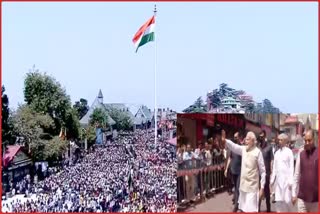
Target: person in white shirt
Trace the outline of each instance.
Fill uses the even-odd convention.
[[[264,162],[263,158],[262,153],[256,146],[257,142],[256,135],[252,132],[248,132],[245,139],[245,144],[244,146],[236,144],[230,140],[226,139],[226,134],[224,130],[222,132],[222,142],[233,152],[237,154],[242,156],[241,175],[240,179],[239,196],[239,209],[243,212],[258,212],[259,206],[259,199],[263,198],[266,175]],[[260,181],[260,192],[259,189],[259,174],[261,178]]]
[[[293,212],[293,207],[291,201],[293,196],[292,187],[293,183],[294,167],[294,158],[292,150],[287,147],[286,146],[289,139],[286,134],[280,134],[278,137],[279,144],[279,148],[274,157],[274,161],[272,173],[270,181],[270,189],[274,188],[275,192],[276,212]]]
[[[194,152],[193,152],[190,144],[188,144],[187,147],[187,152],[186,150],[183,154],[183,159],[184,161],[191,160],[195,158],[195,156]]]
[[[211,166],[212,164],[212,156],[209,146],[209,145],[206,141],[205,146],[204,154],[206,166]]]
[[[201,158],[201,150],[202,152],[201,144],[202,146],[201,142],[198,142],[198,147],[199,148],[195,149],[195,153],[198,158]]]
[[[205,159],[205,163],[207,167],[210,167],[212,164],[212,156],[211,152],[209,148],[209,145],[206,141],[205,146],[204,155]],[[208,193],[209,193],[210,189],[210,178],[212,174],[211,170],[210,172],[205,172],[205,192]]]
[[[195,195],[195,182],[194,175],[187,176],[186,174],[185,178],[186,182],[186,186],[187,190],[186,191],[187,195],[187,199],[189,200],[193,200]],[[193,152],[190,144],[188,144],[187,147],[187,152],[186,150],[183,154],[183,160],[185,163],[186,169],[192,169],[193,165],[193,160],[195,160],[196,156],[194,152]]]

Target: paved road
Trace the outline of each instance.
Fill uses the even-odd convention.
[[[233,212],[232,196],[225,192],[226,193],[221,193],[217,194],[212,198],[208,199],[206,202],[199,204],[192,208],[187,209],[185,212]],[[265,199],[262,203],[261,208],[261,212],[266,212],[266,204]],[[275,213],[275,204],[271,202],[271,211]]]

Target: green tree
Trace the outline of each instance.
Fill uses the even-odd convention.
[[[108,115],[107,115],[106,111],[100,108],[96,108],[90,116],[90,125],[95,125],[93,126],[105,128],[107,124],[108,119]]]
[[[115,108],[111,108],[109,111],[109,114],[112,119],[116,122],[115,127],[118,130],[131,130],[133,126],[133,122],[131,118],[128,113],[128,111],[120,111],[120,110]]]
[[[2,140],[3,144],[11,144],[14,142],[13,133],[13,127],[10,115],[9,103],[9,99],[7,95],[3,93],[5,92],[5,86],[2,86],[2,126]]]
[[[237,96],[246,94],[246,92],[242,90],[234,90],[233,93],[234,96]]]
[[[216,108],[220,106],[221,104],[221,99],[223,98],[221,98],[219,93],[217,89],[215,89],[216,90],[213,90],[211,98],[210,96],[211,102],[214,108]]]
[[[53,136],[45,131],[46,130],[54,128],[54,122],[51,117],[47,114],[43,114],[36,112],[27,105],[24,105],[19,107],[13,116],[14,129],[18,137],[22,137],[32,153],[33,160],[44,160],[45,158],[44,152],[45,146],[48,140],[52,139]]]
[[[218,94],[219,94],[221,100],[224,97],[231,97],[235,98],[235,95],[236,97],[239,93],[240,94],[244,92],[242,90],[238,91],[230,87],[227,86],[229,85],[225,83],[221,83],[219,86]]]
[[[86,128],[82,128],[81,135],[81,140],[85,140],[87,137],[88,142],[95,142],[96,136],[95,127],[91,125],[87,126]]]
[[[85,116],[89,109],[88,103],[86,99],[81,98],[80,101],[76,101],[74,105],[73,106],[74,109],[76,109],[79,120],[80,119],[84,116]]]
[[[86,128],[82,128],[81,133],[81,139],[83,142],[86,138],[87,139],[88,147],[89,147],[95,143],[96,139],[96,128],[92,125],[87,126]]]
[[[184,110],[183,111],[183,112],[188,113],[205,113],[206,111],[206,105],[205,105],[203,100],[202,97],[198,97],[196,101],[195,101],[193,105],[190,106]]]
[[[78,139],[80,136],[80,124],[79,119],[77,113],[78,112],[74,109],[71,108],[67,110],[66,113],[64,120],[65,127],[67,127],[67,138],[70,139],[68,138]]]
[[[247,93],[243,90],[236,90],[230,87],[229,88],[227,83],[221,83],[218,89],[214,89],[208,98],[212,104],[213,108],[217,108],[221,106],[222,102],[221,102],[223,98],[227,97],[231,97],[235,99],[239,98],[240,95],[243,95]],[[264,102],[262,103],[258,103],[256,107],[253,101],[246,101],[240,100],[241,103],[245,109],[246,112],[265,113],[280,113],[280,110],[272,105],[271,101],[267,99],[266,99],[262,101]],[[182,111],[185,113],[198,113],[207,112],[206,106],[202,100],[200,96],[194,103]]]
[[[79,132],[76,127],[77,122],[78,118],[73,116],[70,98],[66,93],[65,89],[62,88],[59,82],[52,77],[45,74],[39,73],[38,71],[34,71],[28,73],[25,79],[24,84],[24,94],[25,100],[28,106],[36,112],[43,114],[48,114],[54,121],[55,125],[55,129],[49,130],[47,131],[53,135],[58,135],[62,127],[64,127],[69,131],[68,136],[71,136],[75,138],[79,138]],[[72,122],[69,120],[74,120]],[[73,133],[69,133],[73,131]]]
[[[26,144],[31,152],[32,159],[35,161],[41,161],[45,160],[49,161],[57,160],[66,150],[68,145],[67,141],[62,140],[57,136],[53,136],[49,133],[45,131],[54,129],[55,125],[53,119],[47,114],[38,113],[28,106],[24,105],[20,106],[13,116],[14,128],[18,136],[23,138]]]
[[[196,108],[199,108],[200,109],[205,107],[204,101],[203,101],[202,97],[198,97],[194,104]]]
[[[264,99],[262,105],[262,111],[265,113],[273,113],[274,108],[270,100],[266,99]]]
[[[251,113],[255,112],[255,105],[252,103],[248,103],[245,107],[245,111],[248,112],[253,112]]]
[[[185,113],[192,113],[194,109],[194,107],[195,106],[191,105],[182,111]]]
[[[44,150],[44,157],[46,160],[53,161],[58,160],[61,155],[67,151],[68,145],[68,141],[62,140],[57,136],[54,137],[54,138],[45,143]]]
[[[219,94],[221,98],[225,96],[227,96],[228,92],[228,85],[225,83],[221,83],[219,86]]]

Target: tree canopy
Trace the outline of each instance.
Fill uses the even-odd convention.
[[[12,124],[9,106],[9,99],[7,95],[5,93],[5,88],[6,87],[2,86],[2,143],[7,144],[7,143],[12,144],[14,141],[13,125]]]
[[[47,160],[55,160],[61,157],[67,148],[68,144],[67,139],[79,139],[81,132],[77,109],[72,107],[71,104],[70,98],[57,80],[47,74],[36,71],[27,73],[24,83],[24,92],[25,104],[21,105],[13,115],[12,119],[14,130],[17,136],[23,139],[30,151],[33,159],[38,161]],[[66,139],[61,139],[58,135],[62,129],[66,129]]]
[[[34,159],[37,160],[42,160],[46,158],[44,152],[46,143],[54,137],[49,133],[45,131],[47,130],[54,129],[55,125],[53,119],[48,114],[44,114],[36,112],[31,108],[27,104],[19,107],[13,116],[13,122],[15,131],[18,133],[19,137],[22,137],[26,143],[28,145]]]
[[[91,144],[91,145],[95,143],[96,137],[96,127],[92,126],[94,125],[90,125],[87,127],[82,129],[81,134],[81,140],[83,140],[83,142],[86,138],[89,145]]]
[[[105,128],[108,124],[107,125],[108,120],[108,116],[105,110],[104,110],[100,108],[96,108],[90,116],[90,125],[95,125],[93,126]]]
[[[84,116],[85,116],[89,109],[88,102],[86,99],[82,98],[81,97],[80,101],[76,101],[74,105],[73,104],[73,108],[77,111],[78,118],[80,119]]]
[[[30,108],[36,112],[44,114],[48,114],[53,120],[55,124],[55,128],[49,131],[52,135],[58,135],[62,127],[67,128],[67,134],[68,138],[78,138],[80,133],[80,126],[78,117],[76,111],[72,110],[70,98],[66,93],[65,89],[62,88],[59,82],[52,77],[44,73],[44,74],[37,71],[28,73],[24,82],[24,94],[25,100],[27,104]]]
[[[118,130],[131,130],[133,126],[133,122],[129,115],[127,111],[120,111],[120,110],[115,108],[111,108],[108,112],[109,112],[110,117],[116,122],[115,127]]]
[[[196,101],[195,100],[194,104],[183,110],[183,112],[188,113],[204,113],[208,110],[206,110],[206,106],[202,98],[203,97],[198,97]]]
[[[214,89],[208,96],[209,99],[213,108],[218,108],[222,106],[222,99],[226,97],[230,97],[235,99],[239,99],[240,95],[244,95],[247,93],[243,90],[236,90],[230,87],[225,83],[221,83],[218,89]],[[279,109],[274,107],[270,100],[266,99],[264,99],[260,106],[258,103],[256,106],[254,100],[241,100],[241,104],[243,109],[247,112],[258,113],[280,113]],[[187,108],[183,110],[183,112],[188,113],[200,113],[207,112],[208,110],[205,103],[200,96],[194,103]]]

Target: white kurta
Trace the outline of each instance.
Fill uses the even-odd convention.
[[[274,185],[275,195],[275,201],[280,204],[283,203],[287,204],[286,205],[288,210],[284,210],[281,208],[282,213],[283,212],[290,212],[292,208],[292,204],[291,202],[293,195],[292,187],[293,187],[294,165],[294,157],[292,152],[291,149],[287,148],[288,147],[283,147],[276,152],[274,158],[273,168],[271,177],[270,182],[271,185]],[[279,206],[283,207],[283,205]]]
[[[239,200],[238,198],[239,205],[239,209],[243,211],[244,212],[258,212],[259,208],[259,189],[258,189],[254,192],[246,192],[239,190]],[[258,165],[259,173],[261,178],[260,183],[260,187],[264,189],[265,183],[265,179],[266,175],[265,170],[264,160],[261,151],[258,156]],[[236,144],[229,140],[226,140],[226,144],[229,149],[233,152],[237,154],[242,156],[243,148],[244,146]]]

